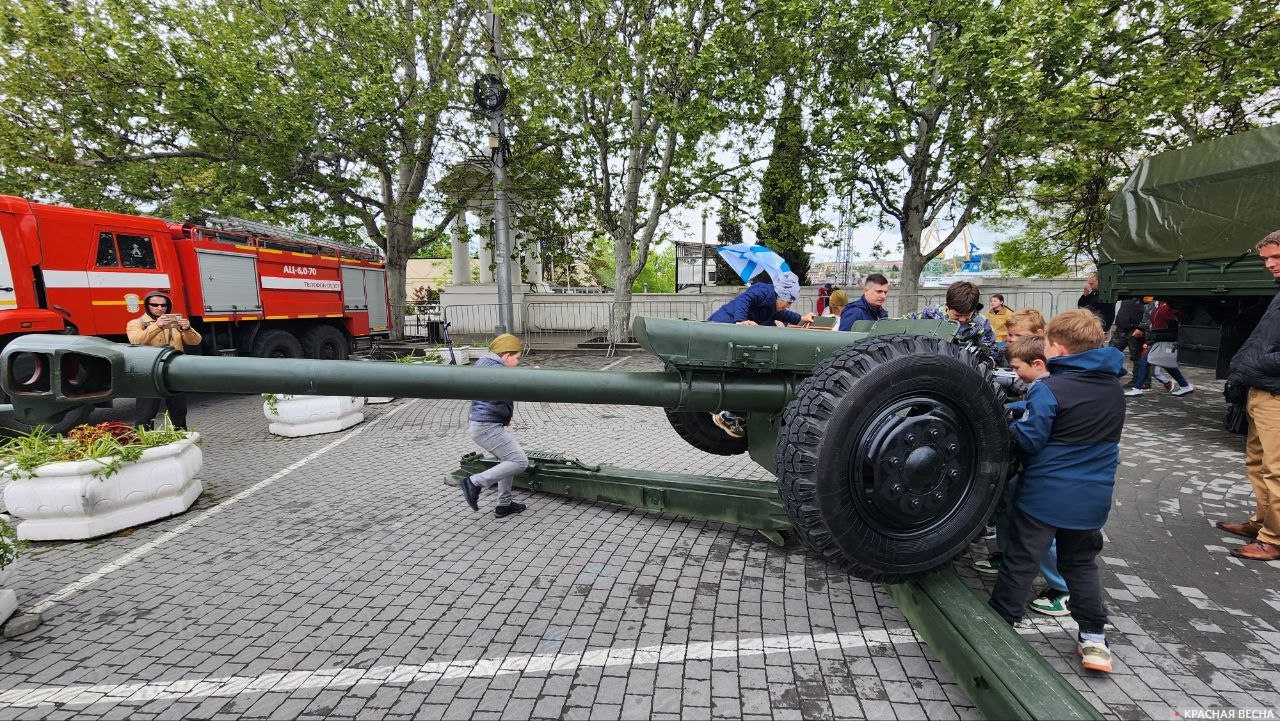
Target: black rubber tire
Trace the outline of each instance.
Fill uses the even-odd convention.
[[[1000,501],[1009,461],[1009,435],[1001,396],[991,382],[991,368],[977,354],[948,343],[919,336],[889,335],[868,338],[841,349],[820,364],[797,388],[797,397],[785,408],[775,461],[781,500],[800,536],[824,559],[863,580],[892,583],[942,567],[968,547]]]
[[[307,330],[301,340],[303,351],[307,358],[326,360],[346,360],[350,353],[350,342],[345,334],[336,327],[328,325],[318,325]]]
[[[707,453],[724,456],[738,455],[748,451],[748,437],[734,438],[715,425],[709,412],[693,412],[664,409],[667,418],[678,435],[692,446]]]
[[[296,337],[287,331],[278,328],[262,330],[255,338],[252,355],[256,357],[269,358],[303,358],[302,346]]]

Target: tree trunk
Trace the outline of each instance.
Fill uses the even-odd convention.
[[[632,267],[635,262],[631,256],[629,239],[618,238],[614,235],[615,286],[610,315],[610,323],[608,338],[611,343],[626,342],[630,336],[630,315],[632,292]]]
[[[389,217],[386,238],[386,259],[388,294],[391,307],[390,317],[392,338],[398,340],[404,338],[404,308],[406,301],[406,286],[407,262],[414,249],[412,233],[412,216],[404,213]]]
[[[903,251],[903,260],[901,268],[901,280],[899,290],[899,314],[906,314],[920,309],[919,282],[924,263],[921,242],[923,231],[923,213],[911,208],[911,196],[909,193],[906,214],[899,226]]]
[[[629,342],[631,338],[630,324],[632,299],[631,288],[628,284],[625,288],[621,287],[616,288],[611,308],[609,333],[608,338],[611,343],[620,343]]]

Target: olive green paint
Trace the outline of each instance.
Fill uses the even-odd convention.
[[[931,651],[949,670],[986,718],[1039,720],[1102,719],[1102,715],[1055,669],[952,571],[948,569],[904,583],[888,585],[887,589],[913,627],[929,646]]]

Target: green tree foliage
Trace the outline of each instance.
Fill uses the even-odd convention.
[[[758,240],[781,255],[803,284],[807,284],[811,257],[806,249],[815,228],[801,220],[801,210],[809,196],[805,170],[808,146],[800,105],[795,95],[794,83],[789,77],[784,84],[782,105],[774,126],[773,146],[768,165],[763,176],[760,194],[761,221],[758,231]]]
[[[415,236],[427,236],[424,238],[418,237],[418,247],[410,257],[417,259],[452,259],[452,239],[441,233],[430,233],[423,229],[415,229]]]
[[[539,119],[563,138],[564,157],[584,180],[593,224],[613,242],[615,300],[626,301],[644,268],[662,222],[672,210],[700,196],[715,192],[731,173],[716,159],[713,143],[732,145],[737,138],[728,132],[742,112],[759,112],[752,75],[739,70],[750,61],[746,13],[741,0],[694,2],[686,0],[575,0],[550,4],[528,0],[513,0],[508,16],[518,19],[511,26],[532,61],[511,64],[510,73],[523,75],[522,84],[541,84]],[[625,335],[629,318],[620,313],[614,335]]]
[[[657,244],[649,255],[646,266],[633,282],[630,293],[674,293],[676,281],[676,262],[674,245]],[[597,238],[591,245],[591,254],[587,262],[593,273],[598,285],[608,287],[616,276],[615,259],[609,239]]]
[[[925,262],[941,253],[972,221],[998,221],[1007,211],[1007,200],[1025,165],[1042,151],[1064,93],[1090,81],[1079,63],[1104,16],[1105,2],[1086,0],[1066,5],[1040,0],[941,2],[926,0],[856,2],[847,0],[830,7],[822,27],[823,59],[828,70],[815,92],[831,106],[819,128],[823,144],[833,148],[830,160],[838,186],[853,186],[858,198],[897,223],[903,251],[902,293],[905,309],[917,304],[918,278]],[[925,229],[935,222],[953,227],[936,247],[925,253],[920,244]]]
[[[122,211],[144,206],[172,216],[208,209],[301,224],[314,232],[334,234],[333,217],[353,219],[366,236],[386,251],[392,304],[404,303],[404,264],[426,237],[412,233],[422,203],[434,199],[439,230],[450,223],[447,205],[431,195],[428,179],[459,153],[457,141],[466,139],[469,118],[454,111],[466,101],[464,76],[473,74],[473,49],[478,43],[479,7],[464,0],[384,0],[347,4],[316,0],[229,0],[217,3],[183,0],[160,5],[141,0],[69,0],[63,4],[18,0],[5,6],[2,30],[10,61],[0,69],[0,92],[7,100],[0,114],[0,163],[7,190]]]
[[[999,246],[996,256],[1006,268],[1023,275],[1056,275],[1075,262],[1097,259],[1097,246],[1113,194],[1143,155],[1250,129],[1273,119],[1280,108],[1280,59],[1273,50],[1280,41],[1280,14],[1265,4],[1238,4],[1221,0],[1173,0],[1169,2],[1133,2],[1118,9],[1084,61],[1096,79],[1072,102],[1063,103],[1055,124],[1058,131],[1032,165],[1022,192],[1020,212],[1026,231]]]
[[[717,245],[721,247],[743,243],[742,225],[735,217],[728,206],[722,206],[718,219]],[[744,282],[718,252],[715,257],[715,285],[720,286],[742,286]]]

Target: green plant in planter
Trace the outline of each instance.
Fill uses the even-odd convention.
[[[106,479],[118,471],[124,463],[137,461],[146,449],[169,444],[187,438],[188,431],[175,429],[167,423],[158,430],[132,426],[119,421],[94,424],[83,424],[72,428],[66,436],[51,433],[40,426],[29,433],[11,438],[0,445],[0,465],[15,476],[22,475],[33,476],[35,469],[47,464],[68,461],[94,460],[102,467],[92,475]]]
[[[287,400],[293,396],[286,394],[280,395],[273,393],[263,393],[262,395],[269,415],[274,416],[278,416],[278,402],[281,400]]]
[[[393,356],[393,363],[411,364],[427,362],[439,362],[441,359],[440,353],[435,350],[431,350],[422,355],[417,355],[413,353],[402,355]]]
[[[0,517],[0,570],[12,564],[26,547],[26,542],[18,539],[15,528]]]

